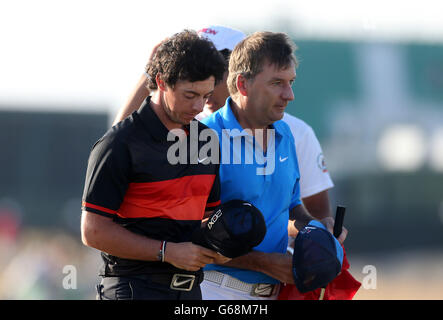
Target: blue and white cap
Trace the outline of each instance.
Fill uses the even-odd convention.
[[[344,256],[343,249],[338,241],[326,228],[323,224],[317,221],[313,220],[306,227],[299,231],[295,239],[293,259],[293,274],[296,287],[302,293],[314,290],[318,288],[324,287],[334,279],[338,275],[341,270]]]

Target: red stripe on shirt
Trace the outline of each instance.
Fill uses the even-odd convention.
[[[194,175],[163,181],[144,183],[130,183],[122,204],[117,214],[122,217],[129,218],[164,218],[178,220],[202,220],[207,203],[207,201],[215,179],[215,175]]]
[[[107,208],[92,204],[85,202],[84,203],[83,201],[82,206],[86,208],[90,208],[105,212],[105,213],[114,214],[114,216],[118,212]]]

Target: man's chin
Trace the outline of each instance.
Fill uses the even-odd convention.
[[[181,119],[178,123],[182,124],[183,125],[188,125],[195,119],[194,117],[190,119],[189,118]]]
[[[282,119],[284,115],[284,111],[276,113],[275,112],[274,121],[274,122]]]
[[[169,117],[170,121],[176,125],[185,126],[190,125],[190,124],[193,119],[181,118],[173,118]]]
[[[222,107],[223,107],[223,104],[215,102],[211,103],[208,103],[206,104],[204,109],[203,112],[208,111],[210,112],[208,113],[212,113],[216,111]]]

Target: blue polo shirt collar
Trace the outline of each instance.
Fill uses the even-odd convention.
[[[224,128],[231,129],[237,129],[239,130],[238,135],[236,132],[236,136],[242,136],[247,135],[247,132],[243,130],[243,129],[236,118],[231,108],[231,104],[232,100],[229,96],[226,101],[225,108],[222,109],[221,113],[222,119],[224,126]]]

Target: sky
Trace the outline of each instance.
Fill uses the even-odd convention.
[[[443,43],[443,2],[438,0],[404,1],[390,0],[354,1],[345,0],[327,1],[312,0],[308,1],[291,0],[255,1],[224,0],[222,5],[214,1],[148,1],[132,0],[124,1],[80,0],[76,1],[50,0],[7,0],[0,3],[0,109],[32,109],[78,111],[104,111],[113,114],[126,100],[143,70],[152,46],[167,36],[186,28],[196,29],[213,24],[231,26],[247,32],[262,30],[291,32],[296,38],[328,39],[436,42]]]

